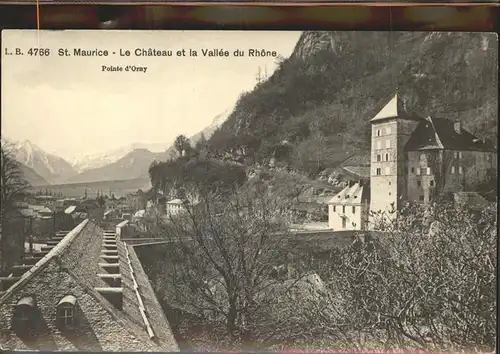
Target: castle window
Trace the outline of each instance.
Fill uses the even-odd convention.
[[[386,145],[385,143],[386,148],[390,148],[391,146],[391,142],[388,138],[388,140],[386,140]]]
[[[457,159],[461,159],[462,157],[462,153],[460,152],[455,152],[455,158]]]
[[[419,198],[420,201],[424,201],[424,195],[420,195]]]
[[[381,130],[379,129],[376,130],[376,135],[379,136],[381,136]]]
[[[342,207],[342,211],[345,215],[345,206]]]
[[[428,183],[430,183],[430,186],[434,186],[434,181],[432,180]]]
[[[57,323],[60,328],[66,329],[70,329],[74,328],[75,324],[75,318],[76,298],[72,295],[68,295],[62,298],[57,306]]]
[[[333,212],[336,212],[336,207],[334,204],[332,207]]]
[[[419,168],[417,168],[416,173],[418,175],[422,174],[421,173],[421,169]]]
[[[413,166],[411,169],[412,174],[413,173],[415,172],[415,168]]]
[[[379,154],[377,154],[377,161],[380,162],[381,160],[381,155]]]
[[[354,206],[352,206],[352,214],[355,214],[356,207]]]
[[[376,171],[376,175],[381,175],[381,168],[377,168]]]
[[[346,218],[344,218],[346,217],[342,218],[342,228],[344,228],[345,230],[346,226]]]
[[[451,174],[455,174],[455,166],[451,166]]]
[[[459,172],[459,174],[463,174],[463,170],[462,166],[459,166],[458,170]]]
[[[426,170],[426,174],[429,175],[431,174],[431,170],[430,167],[427,167]]]
[[[417,186],[420,187],[421,185],[421,181],[417,181]]]
[[[492,156],[489,154],[488,155],[487,153],[486,158],[489,163],[492,159]]]
[[[389,161],[389,156],[386,152],[385,157],[385,161]]]
[[[36,310],[36,302],[33,296],[28,296],[20,299],[15,306],[12,321],[12,327],[15,332],[21,334],[27,334],[30,330],[34,323],[34,317]]]

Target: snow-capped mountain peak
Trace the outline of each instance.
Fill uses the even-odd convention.
[[[134,150],[145,149],[154,152],[164,152],[170,144],[170,143],[133,143],[129,145],[108,151],[101,153],[87,155],[72,160],[73,167],[79,172],[82,172],[87,170],[99,168],[115,162],[119,160]]]
[[[76,173],[68,162],[62,158],[46,152],[40,147],[28,140],[18,141],[2,138],[3,142],[5,142],[11,150],[15,158],[21,163],[32,169],[43,178],[50,183],[57,183],[62,182]]]

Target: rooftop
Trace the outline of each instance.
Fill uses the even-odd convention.
[[[464,150],[475,151],[488,151],[492,152],[496,151],[492,143],[488,141],[480,139],[463,128],[461,124],[448,119],[428,117],[418,125],[405,146],[405,150],[410,151],[418,150],[439,149]],[[455,128],[458,123],[458,132]]]
[[[327,204],[361,204],[369,199],[369,189],[367,185],[364,185],[358,182],[359,183],[354,183],[347,186],[329,200]]]
[[[397,118],[409,120],[419,120],[423,119],[407,108],[405,103],[401,96],[396,93],[393,97],[379,112],[375,117],[371,119],[371,122],[383,120],[388,119]]]
[[[68,206],[70,207],[66,208],[64,212],[66,213],[64,214],[70,214],[74,212],[76,208],[76,206]]]
[[[43,271],[48,271],[68,274],[106,311],[123,327],[124,335],[130,335],[136,338],[143,351],[177,351],[178,349],[169,324],[158,302],[147,277],[135,253],[134,249],[118,239],[114,240],[114,231],[105,231],[91,221],[86,219],[66,235],[40,260],[34,265],[0,297],[0,306],[11,303],[11,298],[15,297],[17,293],[22,293],[24,287],[31,281],[46,276]],[[114,274],[103,272],[99,270],[102,265],[112,265],[117,262],[118,273]],[[117,287],[111,287],[104,281],[106,277],[121,278],[121,284]],[[117,306],[107,295],[114,291],[115,295],[121,296],[121,306]],[[115,255],[104,254],[106,246],[115,243]],[[116,259],[104,264],[105,257]],[[45,288],[38,291],[51,291],[51,288]]]
[[[180,199],[174,199],[172,200],[167,202],[167,204],[181,204],[184,202]]]

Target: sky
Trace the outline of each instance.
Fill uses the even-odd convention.
[[[84,156],[102,153],[134,143],[171,143],[179,134],[192,135],[209,125],[216,116],[233,108],[239,96],[255,86],[259,67],[270,76],[276,67],[276,57],[248,57],[248,50],[252,48],[273,51],[286,58],[290,56],[302,32],[266,31],[61,31],[2,30],[1,101],[2,137],[17,141],[28,140],[46,151],[72,161]],[[67,49],[72,55],[75,48],[108,50],[110,57],[59,56],[57,51]],[[135,48],[173,50],[173,57],[153,57],[133,56]],[[102,71],[102,65],[125,67],[129,65],[148,68],[146,72]],[[229,50],[230,57],[203,57],[201,49]],[[50,49],[50,56],[29,56],[29,48]],[[190,49],[197,50],[198,57],[177,57],[176,52],[184,48],[188,54]],[[233,57],[236,48],[245,51],[245,57]],[[24,55],[5,55],[5,51],[14,54],[17,47]],[[131,56],[119,56],[120,50],[133,52]]]

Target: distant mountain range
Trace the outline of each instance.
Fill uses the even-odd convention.
[[[21,165],[24,176],[32,186],[38,186],[106,181],[124,180],[149,177],[148,172],[150,164],[155,160],[164,161],[174,157],[176,153],[172,143],[134,143],[124,147],[99,154],[88,155],[71,161],[71,163],[60,157],[48,153],[29,141],[17,142],[5,139],[11,148],[14,155]],[[229,110],[217,115],[210,125],[190,138],[191,143],[195,145],[200,139],[203,134],[207,140],[214,132],[227,118],[230,112]]]
[[[41,186],[45,186],[49,184],[47,181],[32,169],[24,164],[20,163],[20,165],[21,171],[25,180],[33,187]]]
[[[25,166],[29,168],[43,179],[50,184],[62,183],[77,174],[77,173],[71,164],[62,158],[49,153],[40,148],[36,145],[27,140],[20,142],[15,142],[7,139],[6,141],[16,159]],[[23,169],[29,176],[30,174],[29,170]]]
[[[67,180],[67,183],[77,183],[99,181],[135,179],[139,176],[147,176],[149,167],[154,160],[166,160],[167,157],[166,153],[155,153],[145,149],[135,149],[116,161],[98,168],[86,170]]]
[[[129,153],[137,149],[146,149],[152,152],[165,152],[167,148],[172,144],[170,143],[154,143],[150,144],[140,143],[134,143],[129,145],[103,153],[88,155],[86,155],[80,158],[74,159],[71,162],[74,168],[80,173],[87,170],[96,169],[118,161]]]

